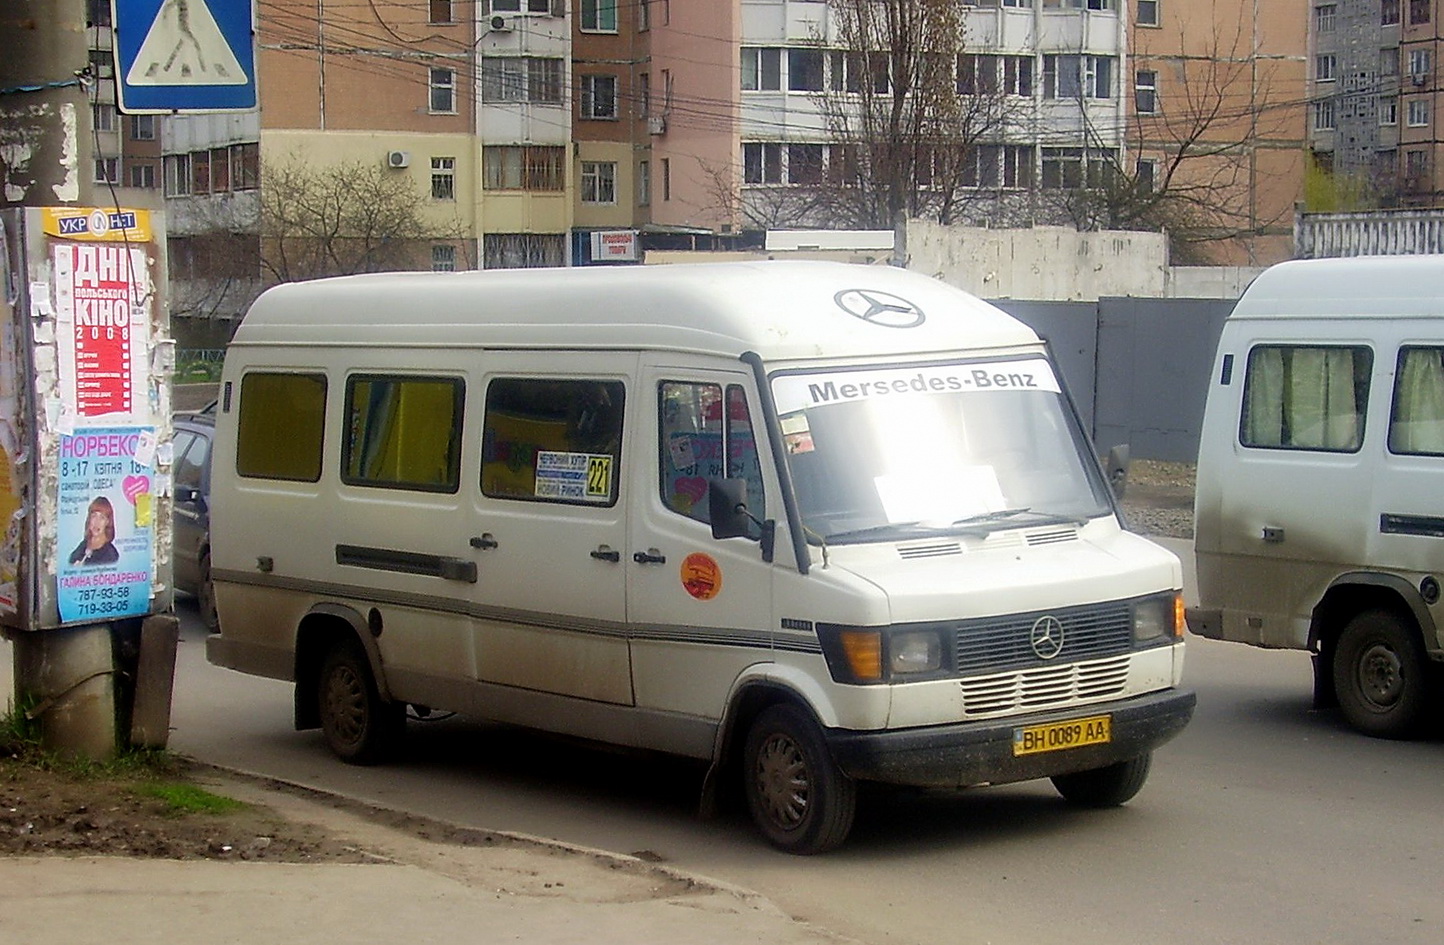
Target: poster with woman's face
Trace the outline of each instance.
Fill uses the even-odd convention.
[[[148,428],[94,428],[61,438],[58,521],[60,533],[57,568],[58,602],[61,620],[68,623],[86,620],[106,621],[150,612],[154,534],[155,432]]]

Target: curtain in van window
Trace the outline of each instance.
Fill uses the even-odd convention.
[[[1355,411],[1355,399],[1352,350],[1346,349],[1317,348],[1299,348],[1292,352],[1290,410],[1291,445],[1304,448],[1345,449],[1357,445],[1358,417]]]
[[[1243,444],[1253,446],[1278,446],[1283,444],[1284,371],[1283,350],[1275,347],[1253,349],[1249,357],[1242,437]]]
[[[1406,348],[1401,350],[1389,436],[1389,449],[1396,453],[1444,454],[1444,350],[1433,348]]]

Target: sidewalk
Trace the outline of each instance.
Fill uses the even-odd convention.
[[[846,940],[790,919],[761,895],[616,854],[561,846],[534,838],[470,832],[463,843],[432,842],[411,831],[386,826],[332,804],[320,795],[301,796],[252,779],[217,775],[216,790],[246,802],[264,805],[290,819],[312,823],[349,840],[375,861],[361,864],[293,864],[86,857],[0,858],[0,938],[8,942],[62,942],[68,945],[134,945],[227,943],[385,945],[407,943],[522,942],[534,945],[678,945],[696,942],[711,945],[840,945]]]

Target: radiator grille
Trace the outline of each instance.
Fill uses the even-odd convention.
[[[1086,700],[1095,700],[1123,693],[1126,684],[1130,659],[1127,654],[1105,659],[971,677],[961,681],[964,713],[967,717],[1039,710]]]
[[[1129,652],[1132,641],[1131,612],[1128,602],[1109,603],[961,621],[955,627],[955,669],[961,677],[1004,670],[1057,665]],[[1031,635],[1034,624],[1045,615],[1055,617],[1062,626],[1063,645],[1057,655],[1047,661],[1033,651]]]

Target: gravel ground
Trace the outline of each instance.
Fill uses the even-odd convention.
[[[1145,535],[1189,539],[1193,538],[1194,464],[1135,459],[1131,464],[1122,504],[1125,520],[1129,527]]]

